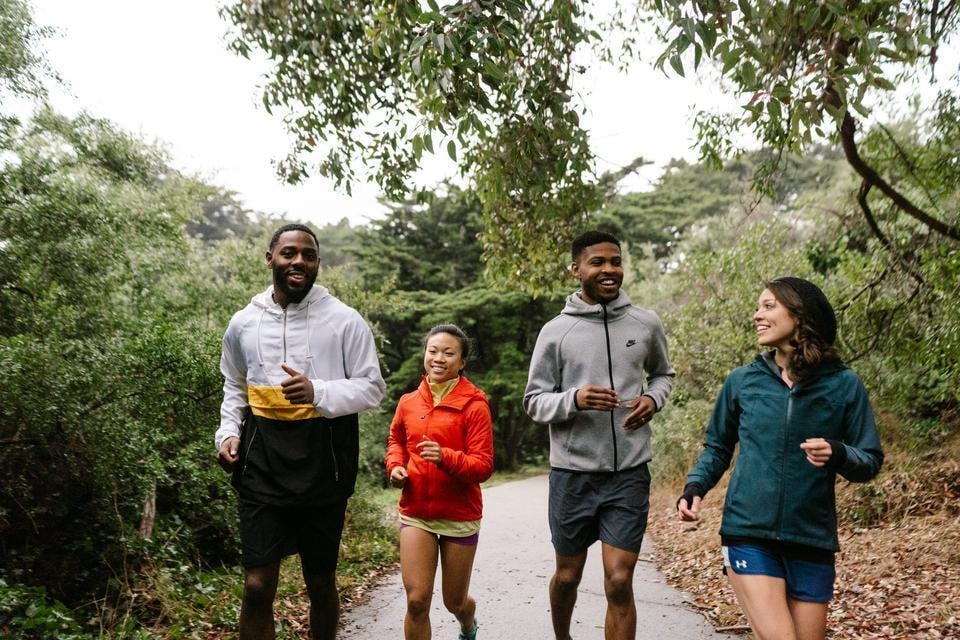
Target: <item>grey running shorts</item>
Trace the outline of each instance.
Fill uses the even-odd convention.
[[[639,552],[647,524],[649,508],[650,475],[646,463],[637,467],[617,472],[593,473],[552,469],[549,478],[549,522],[554,549],[558,555],[579,555],[598,539],[614,547],[632,552]]]

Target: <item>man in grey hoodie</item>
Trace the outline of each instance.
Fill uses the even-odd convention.
[[[567,297],[564,310],[542,328],[533,353],[523,408],[535,422],[550,424],[550,455],[549,520],[557,567],[549,585],[552,621],[556,640],[569,640],[572,615],[589,545],[601,540],[607,602],[605,638],[618,640],[635,639],[636,619],[632,579],[647,522],[650,480],[647,464],[652,457],[650,419],[665,405],[675,374],[668,357],[665,333],[656,313],[633,306],[621,287],[624,274],[619,240],[610,234],[592,230],[575,239],[572,246],[572,273],[581,282],[581,289]]]

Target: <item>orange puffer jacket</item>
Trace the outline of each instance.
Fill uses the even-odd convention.
[[[401,397],[392,422],[385,461],[388,476],[398,465],[406,466],[408,476],[403,488],[399,504],[400,514],[423,519],[445,519],[457,521],[474,521],[482,517],[482,501],[480,483],[489,478],[493,470],[493,440],[491,412],[485,394],[462,375],[455,387],[435,406],[425,377],[418,389]],[[441,461],[439,465],[423,460],[415,445],[424,440],[437,441],[441,448]]]

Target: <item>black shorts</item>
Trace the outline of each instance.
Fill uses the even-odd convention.
[[[639,552],[648,520],[649,506],[650,473],[644,464],[634,468],[614,473],[575,472],[552,469],[549,478],[549,521],[552,543],[557,554],[571,556],[580,554],[598,539],[614,547],[632,552]]]
[[[299,553],[304,571],[311,573],[329,573],[336,569],[347,504],[346,500],[328,505],[315,505],[284,507],[239,500],[240,533],[243,567],[248,568],[276,563],[286,556]]]

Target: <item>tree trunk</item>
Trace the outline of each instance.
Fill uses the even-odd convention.
[[[156,513],[156,482],[153,481],[147,496],[144,502],[141,521],[139,531],[140,539],[151,540]]]

